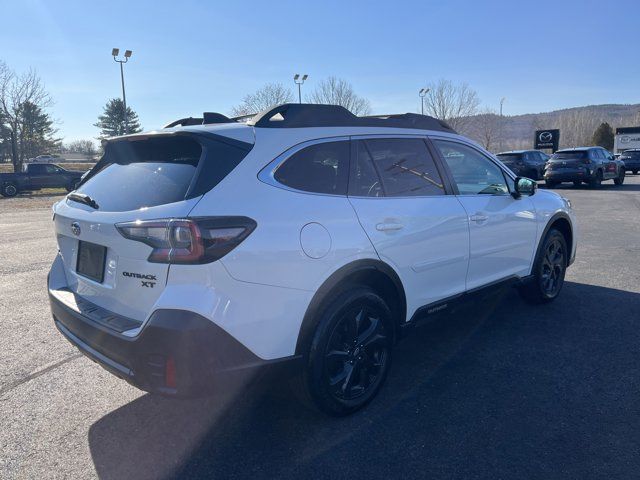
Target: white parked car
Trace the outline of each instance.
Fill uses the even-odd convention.
[[[412,114],[359,118],[338,106],[285,104],[242,123],[207,113],[202,123],[189,118],[168,129],[110,139],[103,157],[78,188],[53,207],[59,252],[50,271],[48,287],[55,325],[68,340],[106,369],[145,390],[172,395],[189,395],[211,388],[226,389],[229,382],[269,369],[293,373],[299,391],[324,411],[338,416],[357,410],[375,396],[389,370],[394,344],[418,320],[439,313],[478,290],[515,284],[527,300],[540,303],[554,300],[560,294],[566,270],[575,257],[577,235],[570,203],[552,191],[537,191],[535,181],[516,177],[494,157],[435,118]]]

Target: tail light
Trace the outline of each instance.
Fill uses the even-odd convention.
[[[186,219],[165,219],[119,223],[115,225],[121,235],[129,239],[147,244],[153,248],[147,260],[154,263],[187,264],[199,264],[212,262],[221,258],[232,250],[244,240],[258,226],[255,221],[247,217],[199,217]]]

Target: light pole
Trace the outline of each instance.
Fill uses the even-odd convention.
[[[301,86],[309,76],[306,74],[300,76],[300,74],[295,74],[294,77],[294,83],[299,86],[298,87],[299,99],[299,103],[303,103],[301,101]]]
[[[128,119],[124,79],[123,68],[123,64],[127,63],[132,54],[132,50],[126,50],[124,54],[124,60],[118,60],[119,50],[118,48],[112,48],[112,54],[114,61],[120,64],[121,79],[122,87],[122,91],[124,111],[125,129],[125,134],[128,134]]]
[[[504,122],[503,117],[503,105],[505,101],[505,97],[500,98],[500,130],[499,128],[500,134],[500,140],[499,142],[500,146],[500,150],[503,150],[503,126]]]
[[[421,114],[424,115],[424,99],[426,95],[430,90],[429,88],[423,88],[419,90],[419,95],[421,99]]]

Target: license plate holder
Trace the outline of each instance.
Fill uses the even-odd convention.
[[[104,274],[107,248],[103,246],[88,242],[83,241],[79,241],[77,258],[76,271],[78,274],[96,282],[102,283],[104,279]]]

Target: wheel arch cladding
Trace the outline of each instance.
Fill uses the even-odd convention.
[[[307,353],[320,315],[338,293],[352,286],[367,286],[373,289],[378,295],[384,299],[392,313],[396,325],[395,338],[399,336],[399,330],[406,317],[406,296],[402,283],[394,270],[383,261],[373,260],[358,260],[342,267],[332,274],[315,293],[305,313],[298,337],[295,353],[299,355]]]
[[[542,242],[548,233],[552,228],[556,229],[562,233],[565,239],[569,251],[567,257],[567,262],[570,261],[571,252],[573,251],[573,232],[570,221],[567,215],[563,213],[558,213],[551,218],[551,219],[548,223],[540,239],[540,244],[538,248],[539,250],[541,248]]]

